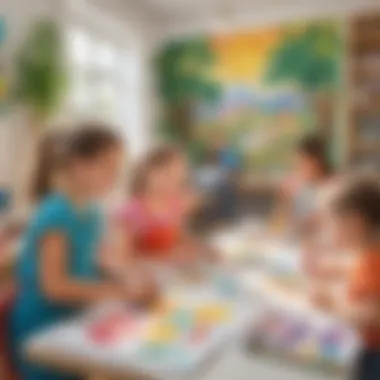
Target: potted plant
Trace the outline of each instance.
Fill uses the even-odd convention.
[[[14,93],[17,103],[21,105],[27,112],[31,127],[39,129],[46,127],[49,117],[54,115],[61,103],[66,87],[66,73],[63,44],[63,40],[59,26],[54,21],[48,20],[42,20],[35,23],[32,27],[20,49],[16,58],[14,77]]]
[[[17,53],[14,60],[12,99],[18,110],[16,115],[22,115],[22,119],[13,123],[17,130],[17,137],[13,141],[17,141],[18,155],[16,161],[19,167],[15,170],[14,187],[16,192],[15,196],[18,207],[23,207],[27,201],[25,190],[29,188],[27,184],[33,171],[32,167],[34,160],[37,142],[42,130],[46,128],[50,120],[58,110],[65,94],[67,77],[64,53],[64,46],[62,33],[59,26],[53,20],[41,20],[34,23]]]

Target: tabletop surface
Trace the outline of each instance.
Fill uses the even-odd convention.
[[[97,369],[103,373],[120,375],[137,374],[150,378],[183,378],[201,370],[214,358],[225,344],[238,337],[251,325],[254,316],[253,305],[244,292],[240,292],[232,278],[223,274],[211,282],[191,284],[187,282],[171,286],[165,305],[159,310],[149,313],[141,313],[119,304],[107,305],[76,319],[55,326],[38,334],[27,343],[27,350],[32,360],[55,366],[70,362],[70,369],[84,371],[89,368]]]
[[[271,300],[272,305],[298,314],[303,318],[323,328],[338,322],[332,318],[321,314],[310,308],[304,297],[284,295],[283,289],[268,282],[268,277],[255,265],[248,265],[243,262],[236,267],[234,274],[217,271],[208,274],[208,281],[202,282],[184,281],[166,273],[162,276],[167,282],[167,297],[170,301],[171,306],[161,313],[152,313],[138,318],[139,322],[136,328],[128,329],[134,319],[127,308],[114,305],[92,313],[88,313],[80,318],[66,322],[38,334],[27,343],[27,349],[32,359],[44,364],[50,364],[57,368],[69,368],[77,372],[86,373],[90,367],[101,373],[124,376],[132,374],[155,379],[185,378],[194,375],[212,363],[211,359],[220,358],[221,353],[233,338],[238,338],[254,325],[262,314],[262,301]],[[249,233],[240,230],[224,233],[215,239],[215,244],[221,246],[229,260],[236,260],[236,255],[247,256],[260,256],[265,251],[265,267],[275,271],[300,273],[299,256],[300,248],[290,242],[271,239],[249,237]],[[205,332],[200,329],[200,339],[192,340],[195,320],[206,318],[212,328]],[[91,336],[94,326],[100,331],[100,341]],[[114,323],[116,327],[114,333],[109,327]],[[112,339],[104,341],[104,334]],[[238,282],[238,291],[232,289]],[[114,310],[109,316],[105,315],[111,310]],[[113,323],[107,321],[109,317]],[[234,280],[231,284],[231,275]]]

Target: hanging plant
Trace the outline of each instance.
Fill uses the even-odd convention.
[[[66,79],[67,79],[64,56],[64,47],[62,35],[58,26],[52,20],[42,20],[33,25],[16,58],[14,76],[14,93],[16,101],[30,112],[32,120],[31,121],[34,127],[41,127],[45,126],[47,119],[55,113],[60,105],[66,90]]]

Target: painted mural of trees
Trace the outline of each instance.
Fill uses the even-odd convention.
[[[156,62],[158,85],[159,92],[164,102],[166,112],[164,124],[165,130],[171,135],[183,141],[188,141],[192,139],[193,113],[196,105],[200,102],[215,102],[219,99],[220,89],[218,82],[213,80],[210,75],[210,71],[214,62],[214,58],[212,50],[207,39],[203,38],[195,38],[188,40],[169,43],[164,50],[158,56]]]
[[[318,22],[305,27],[306,28],[291,29],[286,33],[276,48],[272,51],[268,61],[268,66],[265,75],[265,79],[268,84],[294,84],[303,91],[308,98],[316,118],[316,128],[329,133],[333,121],[332,96],[339,83],[340,63],[342,46],[338,23]]]

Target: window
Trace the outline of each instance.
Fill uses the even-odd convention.
[[[132,43],[126,48],[105,38],[102,38],[86,29],[77,27],[69,29],[68,38],[68,62],[70,69],[70,89],[65,111],[62,115],[62,119],[66,121],[89,120],[101,120],[119,127],[132,156],[140,154],[145,148],[148,138],[144,125],[146,109],[143,103],[143,58],[138,46]]]
[[[68,103],[69,110],[74,113],[77,117],[83,117],[100,118],[113,121],[118,119],[119,102],[122,94],[126,92],[126,85],[124,69],[124,64],[125,53],[121,48],[104,39],[99,38],[79,28],[74,28],[69,32],[68,39],[69,62],[70,72],[70,87]]]

